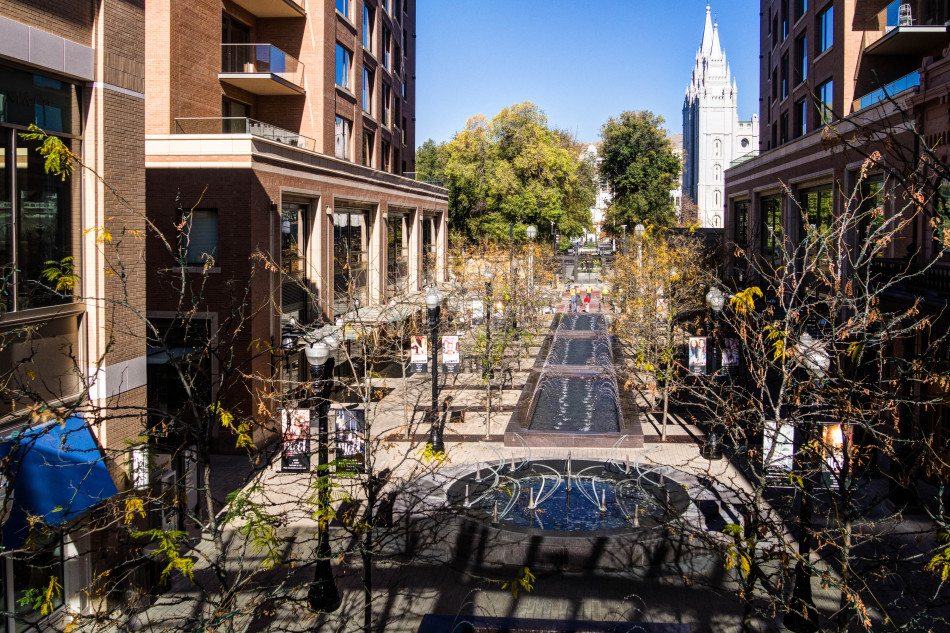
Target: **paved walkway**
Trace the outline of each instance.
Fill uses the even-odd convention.
[[[702,555],[680,565],[654,564],[621,572],[547,573],[538,577],[531,591],[520,591],[516,599],[506,584],[522,562],[512,559],[510,568],[476,569],[454,567],[450,556],[440,555],[437,532],[433,542],[408,554],[378,558],[373,573],[376,630],[415,632],[425,613],[575,620],[688,623],[694,632],[737,632],[742,608],[728,597],[730,577],[716,557]],[[512,375],[510,386],[493,392],[490,414],[483,382],[475,373],[450,377],[440,395],[452,397],[451,408],[465,411],[460,420],[445,426],[446,462],[438,465],[421,459],[428,433],[423,414],[431,399],[429,376],[376,380],[377,386],[393,389],[367,414],[373,473],[389,469],[394,482],[450,481],[457,472],[473,470],[488,461],[526,457],[526,450],[503,446],[502,435],[539,348],[535,347]],[[665,467],[676,472],[695,498],[719,505],[729,521],[730,491],[749,487],[743,476],[726,460],[710,461],[700,456],[701,431],[674,414],[668,420],[668,442],[658,442],[662,431],[658,416],[644,415],[643,426],[648,442],[643,449],[619,451],[603,449],[571,449],[574,459],[633,461],[639,458],[647,467]],[[357,630],[362,620],[362,567],[358,556],[344,553],[351,537],[336,529],[333,548],[341,555],[333,562],[338,585],[343,595],[343,606],[338,613],[314,617],[304,608],[308,567],[287,584],[298,601],[281,600],[255,619],[250,630],[327,631]],[[251,495],[283,520],[282,534],[293,536],[290,547],[293,554],[306,562],[313,550],[316,525],[310,514],[316,473],[286,474],[270,468],[260,472],[254,484],[260,491]],[[148,614],[169,624],[183,615],[182,600],[199,593],[180,581]],[[259,565],[263,554],[243,548],[234,573]],[[566,458],[569,449],[536,449],[531,457]],[[342,481],[336,498],[347,492],[358,504],[362,489]],[[390,552],[413,550],[411,544],[403,540],[393,544]],[[570,296],[565,294],[557,309],[566,311]],[[593,292],[594,306],[601,306],[600,290]],[[231,547],[246,548],[236,534]],[[761,622],[760,630],[771,630],[770,623]]]

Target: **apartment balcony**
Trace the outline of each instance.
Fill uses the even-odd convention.
[[[866,55],[885,56],[924,56],[938,53],[950,44],[950,34],[945,23],[947,16],[920,3],[913,6],[900,0],[895,0],[872,17],[865,28],[863,48]]]
[[[234,0],[235,3],[256,16],[262,18],[289,18],[304,17],[306,13],[304,8],[299,0]]]
[[[269,44],[222,44],[222,69],[218,76],[221,81],[255,94],[264,96],[287,95],[301,95],[305,93],[303,86],[304,65],[292,56]]]
[[[206,117],[202,118],[176,118],[174,134],[206,135],[229,134],[247,134],[293,147],[301,148],[310,151],[315,151],[315,140],[294,132],[250,118],[228,117]]]
[[[941,262],[936,262],[926,266],[918,263],[907,263],[906,260],[880,258],[872,261],[872,275],[879,283],[888,281],[898,276],[902,277],[901,286],[905,289],[918,293],[929,292],[945,296],[950,295],[950,266]]]
[[[853,111],[856,112],[887,99],[892,98],[901,93],[912,88],[920,86],[920,73],[916,71],[891,82],[879,89],[865,95],[853,101]]]

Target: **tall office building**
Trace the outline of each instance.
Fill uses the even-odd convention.
[[[751,121],[740,121],[738,117],[738,88],[731,72],[719,39],[718,24],[713,21],[710,7],[707,3],[702,42],[695,59],[695,64],[685,97],[683,109],[683,139],[684,163],[683,194],[690,197],[697,206],[700,226],[704,228],[721,228],[723,224],[724,192],[724,172],[733,160],[751,153],[758,146],[758,117],[754,114]]]

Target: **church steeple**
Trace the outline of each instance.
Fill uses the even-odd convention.
[[[711,8],[708,2],[707,4],[706,9],[706,17],[702,42],[701,49],[700,48],[702,55],[709,56],[713,48],[714,30],[711,15]]]
[[[711,53],[711,58],[718,59],[722,57],[722,51],[719,38],[718,29],[718,20],[713,25],[713,31]],[[708,23],[709,12],[708,14],[709,5],[707,5],[707,21]]]

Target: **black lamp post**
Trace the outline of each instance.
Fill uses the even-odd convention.
[[[432,287],[426,295],[425,300],[428,311],[431,342],[431,355],[432,399],[430,417],[431,425],[428,445],[429,444],[433,453],[444,453],[443,429],[438,414],[438,369],[437,365],[438,353],[438,323],[441,305],[443,297],[436,287]]]
[[[326,342],[318,342],[305,347],[305,354],[310,367],[310,374],[317,397],[316,407],[318,418],[319,437],[318,442],[318,476],[329,478],[328,461],[328,413],[334,361],[331,355],[331,346]],[[326,521],[321,532],[317,552],[314,579],[308,592],[308,604],[314,612],[334,612],[341,606],[342,600],[335,582],[330,561],[331,554],[328,537],[329,521]],[[321,509],[321,516],[327,517],[329,505],[329,482],[320,485],[318,502]],[[327,339],[332,343],[336,339]]]
[[[724,307],[725,295],[718,287],[712,286],[705,296],[706,302],[712,312],[712,322],[714,331],[719,314]],[[708,438],[703,450],[704,457],[711,459],[722,459],[723,455],[722,447],[718,437],[715,420],[711,426]],[[713,337],[708,337],[708,341],[706,361],[707,371],[714,375],[717,369],[716,355],[717,351],[717,346]]]

